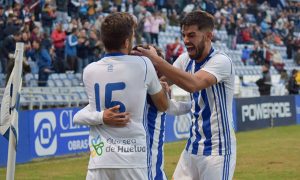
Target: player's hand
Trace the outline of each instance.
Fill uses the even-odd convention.
[[[147,48],[141,46],[137,46],[136,48],[131,51],[131,54],[141,56],[145,56],[152,60],[153,59],[155,58],[153,57],[158,57],[158,55],[155,48],[153,46],[149,45],[148,47],[147,45]]]
[[[158,55],[155,48],[153,46],[149,46],[149,48],[139,47],[137,47],[137,50],[141,52],[142,55],[147,57],[151,59],[153,57],[157,57]]]
[[[171,90],[167,82],[163,81],[160,81],[160,83],[162,87],[165,92],[165,93],[169,94]]]
[[[129,114],[128,112],[124,112],[120,113],[119,111],[120,105],[119,105],[112,107],[108,109],[104,110],[103,115],[103,120],[104,124],[111,126],[118,127],[122,127],[126,126],[129,122]]]

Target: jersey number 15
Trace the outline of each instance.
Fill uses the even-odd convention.
[[[122,102],[118,101],[112,101],[112,95],[113,91],[121,90],[125,89],[126,85],[124,82],[118,82],[116,83],[110,83],[106,84],[105,89],[105,108],[110,108],[117,105],[120,105],[120,107],[119,111],[121,112],[125,112],[126,110],[125,106]],[[94,87],[95,93],[96,110],[100,112],[101,111],[100,96],[100,85],[99,83],[95,83]]]

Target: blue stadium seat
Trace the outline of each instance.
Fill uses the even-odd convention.
[[[72,81],[69,79],[62,79],[64,86],[71,87],[72,85]]]
[[[50,74],[49,79],[54,79],[52,80],[59,79],[59,77],[57,73],[52,73],[54,74]]]
[[[56,79],[55,81],[55,85],[58,87],[63,87],[64,85],[62,80],[60,79]]]
[[[67,77],[66,73],[59,73],[58,76],[59,74],[59,79],[67,79]]]
[[[55,84],[53,79],[48,79],[47,84],[48,87],[55,87]]]

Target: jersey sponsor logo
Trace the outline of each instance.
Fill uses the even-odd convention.
[[[57,135],[55,134],[56,124],[56,118],[54,113],[52,112],[37,112],[34,118],[34,133],[36,134],[35,141],[35,151],[38,156],[52,155],[56,153],[57,147]]]
[[[104,151],[106,153],[135,153],[146,152],[146,146],[138,144],[136,139],[132,138],[128,139],[127,138],[123,138],[119,139],[120,138],[114,138],[110,137],[105,140],[102,140],[100,135],[99,135],[95,138],[91,139],[91,155],[92,157],[99,156],[103,155]]]
[[[241,107],[242,115],[242,122],[249,121],[253,121],[266,119],[275,118],[281,118],[292,117],[291,108],[290,102],[273,102],[271,103],[267,102],[269,103],[254,104],[244,105]]]
[[[191,124],[191,115],[189,114],[184,114],[186,115],[175,116],[174,125],[174,133],[176,137],[176,138],[180,139],[184,138],[188,138],[189,136],[189,132]]]
[[[104,142],[101,141],[101,138],[99,134],[97,137],[92,139],[91,142],[92,146],[94,149],[92,152],[93,155],[95,153],[99,156],[101,156],[103,152]]]
[[[112,64],[108,64],[107,68],[107,72],[113,72],[113,65]]]

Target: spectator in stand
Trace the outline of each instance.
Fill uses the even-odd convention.
[[[56,72],[59,73],[64,73],[67,67],[65,59],[65,45],[66,35],[62,28],[62,24],[60,23],[59,22],[56,26],[56,29],[52,32],[51,37],[55,50],[56,56],[56,60],[54,66]]]
[[[284,85],[286,88],[287,86],[289,78],[286,70],[287,69],[283,69],[280,73],[280,79],[279,83]]]
[[[293,68],[292,73],[289,79],[287,88],[290,95],[291,94],[299,94],[299,86],[296,80],[296,77],[298,72],[295,68],[294,70]]]
[[[249,62],[248,62],[250,59],[251,50],[248,49],[248,46],[244,46],[244,50],[243,48],[242,53],[241,59],[243,63],[245,66],[249,64]]]
[[[35,40],[40,40],[41,39],[40,34],[40,28],[38,26],[34,26],[31,32],[30,38],[31,42]]]
[[[29,37],[31,36],[29,35],[30,33],[26,31],[23,31],[21,36],[21,40],[24,44],[24,55],[26,56],[27,53],[32,49],[30,39]]]
[[[262,43],[259,43],[257,40],[254,45],[253,49],[251,53],[251,57],[252,57],[255,64],[257,65],[261,65],[265,62],[264,57],[264,52],[262,47],[261,46]]]
[[[89,0],[87,1],[88,9],[87,14],[90,22],[93,23],[95,23],[96,17],[96,7],[95,0]]]
[[[13,61],[16,46],[16,42],[20,42],[22,39],[21,40],[22,35],[20,31],[16,31],[11,35],[7,36],[4,40],[2,44],[1,51],[2,56],[4,56],[1,59],[2,73],[6,73],[7,71],[7,65],[11,59]]]
[[[177,10],[173,10],[172,13],[171,17],[170,15],[169,18],[169,25],[172,26],[179,26],[180,23],[179,16],[176,11]]]
[[[294,41],[293,34],[291,33],[289,33],[286,38],[285,42],[286,46],[286,50],[287,58],[290,59],[294,56],[293,55]]]
[[[81,2],[79,8],[79,16],[81,20],[87,20],[88,18],[88,6],[85,2]]]
[[[160,31],[160,27],[165,24],[165,22],[161,15],[159,11],[157,11],[156,13],[155,11],[153,18],[152,16],[150,20],[151,22],[151,43],[154,44],[154,43],[158,46],[159,46],[158,35]]]
[[[272,84],[271,83],[271,78],[269,70],[269,66],[268,64],[264,64],[262,67],[262,78],[260,78],[260,79],[256,81],[257,87],[258,85],[260,95],[263,96],[270,96],[271,88]]]
[[[57,20],[58,22],[63,24],[64,26],[67,22],[68,18],[68,5],[69,1],[67,0],[56,0],[56,10],[57,10],[56,14]]]
[[[300,65],[300,48],[299,48],[296,53],[294,57],[294,62],[298,65]]]
[[[253,43],[253,38],[252,40],[250,28],[246,27],[248,28],[244,28],[242,31],[242,37],[243,43],[244,43],[248,44]]]
[[[47,3],[46,3],[42,11],[41,15],[41,19],[42,23],[43,31],[49,35],[51,34],[54,20],[56,19],[56,15],[53,8]]]
[[[253,27],[252,34],[253,39],[257,40],[258,41],[262,41],[264,38],[263,33],[262,35],[261,28],[258,26],[254,25]]]
[[[166,51],[166,59],[169,63],[173,64],[173,63],[184,51],[184,47],[180,42],[179,38],[177,36],[175,39],[175,42],[170,44],[167,44]]]
[[[279,51],[278,50],[274,50],[272,56],[272,63],[275,69],[279,72],[281,72],[284,68],[285,63],[284,65],[283,60],[283,59]]]
[[[99,58],[100,53],[101,55],[101,43],[98,31],[93,29],[89,33],[89,38],[88,42],[89,40],[88,51],[88,55],[89,63],[91,63],[97,61]]]
[[[78,65],[78,72],[82,73],[84,67],[86,67],[89,63],[88,54],[88,50],[89,42],[86,31],[85,29],[82,29],[79,34],[78,39],[77,51]]]
[[[77,34],[78,32],[76,28],[73,28],[71,34],[67,36],[67,39],[65,45],[65,49],[67,60],[68,66],[68,70],[70,70],[74,72],[76,72],[77,68],[77,47],[78,41]]]
[[[7,18],[4,13],[4,7],[0,5],[0,44],[2,43],[5,37],[4,34],[4,29],[6,25],[6,22]]]
[[[151,42],[151,29],[152,23],[151,25],[152,14],[149,12],[145,12],[145,17],[141,20],[143,23],[143,36],[147,44],[150,44]]]
[[[51,67],[52,62],[51,57],[49,53],[45,48],[41,46],[41,42],[37,39],[32,42],[33,50],[33,57],[35,61],[36,62],[37,62],[39,69],[39,73],[38,85],[41,86],[46,86],[47,84],[48,78],[50,73],[52,72]]]
[[[74,29],[74,28],[78,30],[79,30],[79,24],[77,20],[78,19],[72,18],[71,21],[68,26],[67,34],[68,34],[72,33],[72,29]]]
[[[226,29],[228,36],[227,43],[227,47],[231,49],[234,49],[235,42],[234,42],[236,38],[236,23],[234,17],[234,15],[230,15],[229,23],[226,24]]]
[[[6,25],[4,31],[3,29],[3,33],[4,37],[6,37],[15,33],[16,32],[18,32],[21,28],[19,20],[15,17],[14,16],[14,15],[10,13],[8,17]]]

